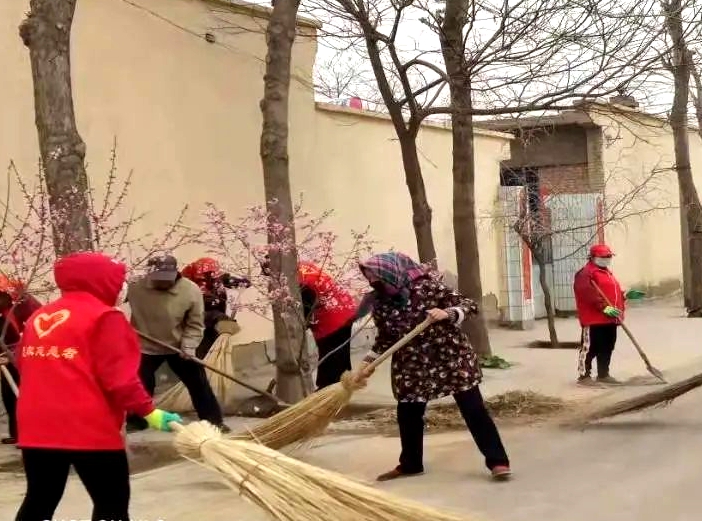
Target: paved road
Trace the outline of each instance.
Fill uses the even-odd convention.
[[[581,432],[541,426],[508,429],[503,432],[516,474],[511,483],[497,484],[488,481],[477,452],[464,432],[428,436],[426,452],[427,475],[381,485],[386,489],[441,506],[461,510],[483,521],[696,521],[702,519],[702,389],[677,399],[671,406],[599,424]],[[133,520],[152,521],[262,521],[266,518],[224,486],[208,471],[187,462],[133,478]],[[490,372],[484,390],[486,395],[510,389],[533,389],[549,394],[573,397],[574,351],[533,350],[520,347],[526,339],[545,334],[542,323],[536,332],[495,332],[493,345],[500,354],[519,364],[511,370]],[[628,320],[655,364],[667,369],[698,359],[700,321],[682,319],[680,310],[671,304],[633,310]],[[303,457],[311,462],[368,480],[394,465],[398,449],[397,438],[329,436]],[[24,490],[22,476],[0,472],[0,520],[12,520]],[[79,484],[72,480],[56,519],[88,519],[89,501]],[[615,373],[623,378],[641,373],[641,363],[627,339],[621,338],[615,354]],[[389,386],[380,374],[366,393],[388,400]],[[578,333],[575,321],[560,321],[559,329],[566,340]],[[150,432],[143,441],[168,440],[168,435]],[[0,460],[15,454],[12,448],[0,447]]]
[[[385,484],[386,489],[440,506],[461,510],[482,520],[509,521],[699,521],[702,510],[702,448],[702,391],[687,394],[669,407],[603,423],[583,431],[569,431],[543,426],[510,429],[503,434],[517,474],[512,482],[497,485],[488,480],[475,449],[462,432],[427,437],[427,475]],[[133,480],[133,518],[142,520],[263,521],[264,517],[237,498],[235,493],[225,488],[207,471],[186,463],[141,475]],[[327,437],[304,457],[311,462],[369,479],[394,464],[398,441],[392,437]],[[89,502],[77,484],[72,482],[57,517],[67,519],[86,517]],[[22,492],[22,483],[6,477],[0,485],[0,519],[11,519]]]

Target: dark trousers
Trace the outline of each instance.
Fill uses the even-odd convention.
[[[610,365],[617,338],[617,324],[602,324],[589,326],[582,329],[581,345],[579,355],[579,376],[584,377],[590,376],[593,360],[597,359],[597,375],[601,378],[609,376]]]
[[[129,471],[126,451],[70,451],[39,449],[23,449],[22,454],[27,483],[27,491],[23,502],[16,516],[16,521],[42,521],[54,519],[54,513],[63,495],[69,474],[72,465],[93,501],[92,521],[129,521],[130,517],[128,512],[130,496]]]
[[[509,467],[509,461],[496,426],[486,408],[478,386],[454,395],[454,399],[479,450],[485,458],[485,463],[488,469],[503,465]],[[399,402],[397,408],[397,416],[400,433],[402,449],[399,468],[405,473],[416,473],[423,472],[423,451],[424,417],[427,403],[423,402]]]
[[[148,393],[153,396],[156,385],[155,374],[158,368],[165,362],[182,382],[188,391],[194,408],[201,420],[206,420],[214,425],[219,426],[223,424],[223,418],[220,406],[212,390],[203,367],[176,354],[172,355],[156,355],[142,354],[141,362],[139,371],[142,382]],[[146,427],[144,419],[130,416],[129,421],[132,425]]]
[[[350,324],[337,330],[331,334],[323,338],[316,341],[320,362],[325,356],[329,355],[317,368],[316,384],[318,389],[320,389],[339,382],[343,373],[352,369],[351,362],[351,357],[350,340],[352,332],[352,325]],[[339,349],[329,356],[337,347]]]
[[[0,375],[0,391],[2,395],[2,402],[7,412],[8,418],[9,437],[17,439],[17,431],[16,408],[17,398],[15,395],[13,390],[4,375]],[[13,364],[7,364],[6,367],[17,385],[19,386],[19,374],[16,368]]]
[[[205,327],[202,340],[200,344],[196,350],[196,356],[200,359],[204,359],[207,355],[212,346],[217,339],[219,334],[214,326],[210,327]]]

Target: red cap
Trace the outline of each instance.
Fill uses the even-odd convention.
[[[590,257],[596,257],[603,258],[610,257],[614,256],[614,254],[610,247],[604,244],[595,244],[590,249]]]

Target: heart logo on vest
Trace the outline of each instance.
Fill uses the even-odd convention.
[[[63,309],[50,314],[41,313],[36,316],[33,322],[34,328],[39,338],[43,338],[49,334],[55,329],[67,321],[70,317],[70,310]]]

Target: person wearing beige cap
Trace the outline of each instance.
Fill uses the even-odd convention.
[[[140,376],[148,392],[153,395],[155,388],[155,372],[165,362],[186,387],[199,418],[208,421],[227,433],[230,429],[224,424],[221,408],[212,390],[203,367],[191,360],[195,355],[204,333],[204,305],[202,293],[197,285],[180,274],[176,258],[170,254],[150,259],[148,274],[128,285],[127,300],[131,309],[131,323],[139,331],[155,339],[181,350],[182,355],[142,338],[141,343],[142,356],[140,368]],[[130,430],[146,428],[140,418],[130,417],[129,424]]]

